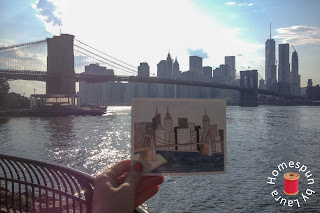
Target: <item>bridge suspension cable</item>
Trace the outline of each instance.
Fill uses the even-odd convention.
[[[73,50],[78,53],[79,53],[88,57],[104,64],[106,64],[114,68],[119,69],[126,72],[130,74],[132,74],[136,75],[137,73],[133,71],[129,71],[125,69],[109,63],[104,60],[100,59],[97,58],[89,55],[85,53],[78,50]]]
[[[92,58],[96,60],[98,60],[103,63],[105,63],[112,67],[120,69],[131,74],[137,74],[137,70],[132,69],[122,65],[119,63],[113,61],[103,56],[97,54],[91,51],[77,45],[73,45],[76,47],[86,52],[95,56],[95,57],[90,56],[87,54],[79,51],[75,49],[74,51],[76,51],[87,56],[88,57]],[[97,57],[101,59],[99,59],[95,58]]]
[[[45,71],[47,68],[46,59],[47,61],[47,49],[46,40],[42,40],[38,41],[21,44],[3,47],[0,48],[0,70],[32,70]]]
[[[82,51],[77,51],[80,53],[92,59],[96,60],[100,62],[108,65],[114,68],[119,69],[131,75],[137,75],[138,71],[137,67],[124,62],[109,55],[78,40],[74,40],[80,44],[74,44],[75,50],[78,49]]]
[[[127,65],[135,69],[136,69],[136,66],[131,65],[118,59],[111,56],[95,48],[80,41],[76,39],[73,39],[76,41],[96,51],[113,59],[117,61]]]
[[[37,44],[39,43],[46,42],[46,40],[40,40],[38,41],[26,43],[15,45],[10,46],[0,47],[0,51],[3,50],[11,49],[14,48],[21,47],[29,45]]]

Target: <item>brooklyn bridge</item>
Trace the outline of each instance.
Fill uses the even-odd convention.
[[[213,81],[207,82],[192,80],[186,80],[170,78],[138,76],[138,72],[137,68],[129,64],[104,53],[80,41],[75,39],[73,35],[65,34],[61,34],[60,36],[56,36],[43,40],[10,46],[0,47],[0,77],[10,80],[18,80],[41,81],[46,82],[46,94],[76,94],[75,83],[81,81],[89,83],[108,82],[136,82],[156,84],[162,84],[181,85],[223,89],[232,90],[236,90],[240,92],[240,106],[257,106],[258,102],[257,98],[258,94],[270,95],[287,99],[301,99],[300,96],[267,90],[258,88],[258,70],[252,70],[240,71],[240,86],[223,82],[217,82]],[[116,72],[114,75],[106,75],[90,74],[83,72],[84,66],[89,65],[93,61],[115,68]]]

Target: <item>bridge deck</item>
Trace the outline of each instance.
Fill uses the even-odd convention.
[[[71,78],[75,79],[75,81],[83,81],[91,83],[102,82],[116,81],[131,82],[158,83],[163,84],[170,84],[192,86],[210,87],[213,88],[228,89],[242,91],[246,91],[250,92],[253,89],[247,88],[242,88],[238,86],[215,82],[208,82],[190,81],[175,79],[171,79],[155,77],[128,76],[110,75],[98,75],[82,73],[75,73],[74,77],[67,76],[47,75],[47,72],[43,71],[27,70],[18,70],[2,69],[0,72],[0,77],[7,78],[5,79],[22,80],[48,81],[48,79]],[[262,94],[269,95],[291,99],[301,99],[301,96],[297,96],[290,94],[286,94],[272,91],[264,89],[257,89],[258,94]]]

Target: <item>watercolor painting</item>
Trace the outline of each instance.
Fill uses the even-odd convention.
[[[133,160],[139,160],[143,163],[145,175],[173,175],[194,174],[203,173],[207,174],[222,173],[226,172],[226,105],[225,100],[211,99],[154,99],[143,98],[139,99],[133,99],[131,114],[132,119],[131,136],[131,152]]]

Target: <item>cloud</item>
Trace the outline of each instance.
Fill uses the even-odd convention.
[[[235,5],[237,3],[235,2],[227,2],[224,4],[229,5]]]
[[[36,10],[38,13],[37,17],[44,23],[47,31],[53,34],[57,34],[57,31],[59,31],[59,27],[62,26],[61,16],[61,12],[57,9],[56,5],[55,5],[53,0],[39,0],[34,4],[32,4],[32,8]]]
[[[264,64],[260,59],[260,55],[264,55],[264,44],[258,44],[247,40],[241,39],[241,31],[239,28],[227,27],[221,20],[215,19],[211,14],[200,9],[194,1],[190,0],[177,0],[173,1],[169,0],[154,1],[144,0],[133,1],[95,0],[88,1],[70,0],[66,1],[58,0],[50,0],[56,6],[56,10],[61,12],[60,17],[62,25],[60,30],[75,35],[75,39],[79,40],[110,55],[136,67],[144,60],[150,65],[150,74],[157,74],[157,65],[161,59],[165,59],[169,50],[174,59],[177,55],[181,71],[185,71],[189,69],[189,53],[185,50],[189,47],[191,51],[199,50],[207,55],[203,61],[204,66],[218,67],[219,65],[224,63],[224,56],[231,55],[244,54],[236,60],[236,67],[245,66],[254,67],[259,70],[264,70]],[[114,69],[116,75],[124,72],[109,65],[99,63],[101,66],[105,66],[109,69]],[[84,58],[79,57],[75,53],[75,60],[76,64],[85,64]],[[52,24],[46,28],[48,32],[52,32]],[[78,66],[75,67],[78,73],[80,70]]]
[[[224,5],[235,6],[250,6],[248,7],[253,6],[253,3],[241,3],[231,2],[227,2],[223,4],[226,4]]]
[[[279,39],[280,39],[282,43],[289,43],[294,45],[315,44],[320,44],[320,29],[319,27],[305,26],[293,26],[289,27],[281,28],[276,29],[276,30],[278,34],[273,37]]]
[[[208,58],[208,54],[207,53],[202,50],[204,49],[194,49],[188,48],[187,51],[190,56],[198,56],[203,58],[204,59]]]
[[[236,55],[239,56],[239,57],[244,55],[240,53]]]
[[[238,3],[237,6],[249,6],[249,7],[254,5],[252,4],[254,3]]]

